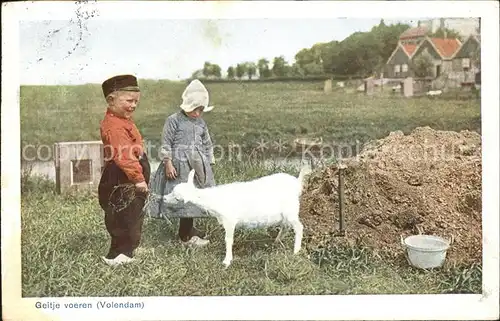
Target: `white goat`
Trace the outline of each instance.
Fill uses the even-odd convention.
[[[267,226],[281,224],[281,228],[276,240],[280,239],[283,227],[290,224],[295,233],[294,248],[294,255],[300,251],[303,233],[303,226],[299,219],[300,197],[305,177],[311,170],[307,167],[302,167],[298,178],[285,173],[274,174],[245,182],[236,182],[203,189],[196,188],[193,182],[195,171],[191,170],[187,182],[178,184],[170,194],[164,196],[164,201],[168,204],[175,204],[179,202],[190,202],[208,211],[212,216],[216,217],[219,223],[223,225],[225,232],[226,254],[223,263],[227,268],[233,259],[232,250],[234,232],[236,225],[255,226]]]

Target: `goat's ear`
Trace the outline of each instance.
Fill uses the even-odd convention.
[[[189,174],[188,177],[187,183],[189,184],[193,184],[194,179],[195,171],[196,170],[192,169]]]

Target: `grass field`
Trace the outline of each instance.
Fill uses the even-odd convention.
[[[213,220],[200,221],[201,227],[208,232],[211,243],[207,248],[194,250],[183,248],[176,239],[177,222],[152,219],[145,220],[143,239],[137,255],[139,261],[129,266],[110,268],[98,259],[108,250],[109,240],[95,195],[56,195],[54,183],[34,178],[24,178],[22,198],[22,268],[23,296],[114,296],[336,294],[419,293],[479,293],[481,289],[481,266],[449,266],[433,271],[423,271],[410,268],[403,257],[398,262],[387,262],[365,248],[342,248],[335,246],[292,255],[292,233],[288,233],[283,246],[273,243],[271,233],[266,230],[238,230],[235,236],[234,251],[235,259],[230,268],[224,271],[221,263],[224,256],[224,230]],[[409,131],[418,126],[430,126],[436,129],[453,130],[467,129],[480,131],[480,104],[478,100],[460,101],[422,98],[412,99],[373,97],[335,92],[324,95],[321,83],[292,83],[240,84],[208,84],[216,110],[205,115],[216,143],[223,145],[232,142],[252,148],[260,138],[290,140],[298,136],[315,137],[344,142],[361,141],[382,137],[395,130]],[[58,87],[22,87],[21,92],[21,138],[23,144],[51,144],[57,141],[84,140],[98,140],[99,122],[104,112],[104,101],[98,85]],[[184,84],[164,82],[142,81],[143,96],[135,120],[146,139],[158,142],[165,117],[177,110]],[[294,172],[292,168],[266,168],[261,165],[223,160],[214,165],[217,183],[248,179],[277,171]]]
[[[250,83],[208,84],[212,102],[216,107],[213,111],[204,115],[216,145],[226,146],[231,142],[238,145],[247,152],[255,148],[260,140],[289,142],[298,137],[323,137],[323,141],[354,145],[356,140],[363,142],[388,135],[390,131],[401,130],[406,133],[418,126],[429,126],[435,129],[450,130],[470,129],[480,131],[480,100],[449,100],[422,98],[406,99],[399,97],[369,97],[357,93],[347,94],[342,91],[335,91],[326,95],[322,90],[322,82],[296,82],[292,83]],[[21,87],[21,145],[53,144],[58,141],[99,140],[99,123],[105,111],[105,103],[98,85],[79,86]],[[185,84],[162,81],[141,81],[142,99],[134,117],[138,127],[147,141],[159,147],[161,134],[166,117],[177,110]],[[268,153],[273,152],[273,145],[269,143]]]
[[[432,271],[422,271],[409,267],[404,258],[396,262],[384,261],[365,248],[343,248],[335,246],[292,255],[293,232],[287,233],[282,245],[274,244],[272,237],[277,234],[265,229],[249,230],[236,230],[234,247],[234,260],[229,269],[225,270],[221,263],[224,257],[224,231],[215,220],[201,220],[198,225],[207,232],[211,241],[208,247],[201,249],[189,249],[182,246],[176,239],[177,220],[172,220],[172,225],[165,220],[149,219],[145,221],[143,239],[137,254],[138,261],[131,265],[111,268],[101,262],[99,257],[106,254],[109,244],[109,239],[103,223],[103,215],[95,195],[63,196],[55,195],[53,183],[34,179],[25,179],[22,199],[22,272],[23,296],[134,296],[203,295],[265,295],[310,294],[455,293],[481,293],[481,266],[448,266]],[[260,176],[278,170],[294,173],[291,169],[283,168],[268,169],[254,165],[250,167],[233,162],[216,164],[215,170],[221,183]]]

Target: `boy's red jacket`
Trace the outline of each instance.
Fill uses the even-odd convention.
[[[122,169],[132,183],[136,183],[146,181],[142,173],[142,168],[139,162],[139,157],[144,153],[143,144],[143,139],[134,122],[130,119],[121,118],[115,115],[108,109],[103,120],[101,121],[100,128],[101,139],[104,146],[104,158],[106,162],[114,161],[118,167]]]

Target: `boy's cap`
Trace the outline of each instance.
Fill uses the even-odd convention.
[[[111,93],[115,91],[133,91],[138,92],[140,91],[136,77],[132,75],[119,75],[108,79],[102,83],[102,89],[105,98]]]

